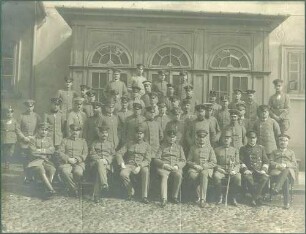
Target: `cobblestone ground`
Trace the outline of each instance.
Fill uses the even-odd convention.
[[[148,206],[136,201],[127,201],[115,198],[106,198],[102,204],[95,204],[86,197],[83,199],[69,198],[64,196],[59,196],[55,197],[51,200],[43,200],[33,196],[33,192],[31,188],[22,184],[21,168],[2,174],[2,232],[82,232],[86,233],[93,232],[176,232],[200,232],[204,233],[219,232],[227,232],[231,233],[236,232],[250,232],[257,233],[270,232],[279,233],[288,232],[305,233],[304,195],[296,195],[292,206],[290,210],[283,210],[281,200],[277,199],[273,202],[258,208],[252,208],[246,205],[241,205],[237,208],[232,206],[216,205],[212,203],[208,204],[207,208],[202,209],[193,203],[185,203],[180,205],[168,204],[164,209],[160,208],[157,201],[151,202]]]

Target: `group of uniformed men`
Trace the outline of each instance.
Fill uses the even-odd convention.
[[[285,208],[289,208],[289,184],[295,180],[294,170],[297,166],[294,152],[287,148],[290,137],[285,133],[289,126],[288,114],[290,105],[288,96],[282,91],[283,81],[279,79],[273,81],[276,92],[270,97],[268,105],[258,105],[254,99],[255,90],[246,90],[247,97],[245,101],[241,100],[243,91],[236,89],[231,103],[226,95],[220,97],[220,104],[217,103],[217,93],[210,90],[209,103],[199,103],[193,95],[193,87],[189,82],[187,72],[180,71],[181,82],[177,87],[165,81],[166,74],[163,70],[158,72],[159,80],[152,83],[143,76],[143,64],[137,64],[137,76],[132,77],[131,93],[120,79],[120,70],[113,69],[113,79],[105,89],[102,102],[96,102],[96,94],[89,86],[81,85],[80,95],[72,90],[73,78],[65,77],[66,88],[58,91],[55,97],[51,98],[51,109],[49,113],[45,113],[43,119],[34,111],[35,100],[28,100],[24,102],[26,109],[17,122],[13,116],[13,107],[5,108],[1,126],[3,158],[5,165],[4,169],[9,170],[9,157],[13,154],[16,141],[20,146],[25,176],[24,183],[29,183],[33,177],[41,179],[49,196],[56,194],[52,184],[56,169],[71,196],[78,196],[78,189],[86,168],[91,173],[94,180],[94,201],[99,202],[101,198],[101,191],[109,189],[108,174],[113,172],[114,165],[120,168],[120,177],[127,190],[127,199],[132,199],[135,193],[130,175],[139,175],[141,179],[142,202],[149,203],[148,192],[151,165],[160,177],[161,207],[165,206],[168,200],[167,183],[169,177],[173,178],[171,201],[179,204],[179,193],[183,176],[196,188],[200,207],[205,207],[208,182],[212,181],[216,191],[217,203],[221,205],[223,197],[222,181],[230,179],[232,204],[237,206],[236,196],[241,190],[241,175],[246,182],[247,187],[252,196],[251,205],[262,205],[262,192],[270,178],[276,177],[271,191],[276,194],[283,190]]]

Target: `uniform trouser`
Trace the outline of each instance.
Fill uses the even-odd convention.
[[[260,174],[254,171],[253,174],[243,175],[243,179],[244,178],[246,182],[248,187],[249,187],[254,200],[258,199],[258,198],[262,193],[264,187],[269,179],[269,177],[265,174]],[[255,182],[259,183],[258,184],[256,187]]]
[[[289,169],[287,168],[283,170],[282,170],[279,175],[275,176],[276,180],[276,184],[275,189],[278,189],[276,190],[280,191],[287,179],[290,173]]]
[[[233,197],[241,190],[241,175],[242,174],[238,173],[234,175],[231,175],[230,181],[231,193]],[[214,183],[215,185],[216,193],[218,197],[222,196],[222,189],[221,180],[224,178],[228,179],[229,174],[224,174],[217,171],[216,171],[213,176]]]
[[[136,167],[135,165],[127,164],[125,168],[121,170],[120,175],[121,178],[125,187],[126,187],[129,195],[133,195],[133,190],[134,190],[131,182],[130,175],[135,169]],[[142,198],[147,197],[148,195],[149,176],[149,167],[141,167],[139,174],[141,178],[141,182]]]
[[[200,199],[206,201],[207,188],[208,184],[208,170],[206,169],[207,170],[198,171],[194,169],[190,169],[188,172],[188,176],[192,183],[196,185],[197,190],[197,194]]]
[[[15,148],[15,143],[12,143],[8,144],[3,144],[1,145],[3,153],[3,162],[5,163],[9,163],[10,159],[12,156],[14,152]]]
[[[27,169],[29,170],[36,176],[37,176],[41,179],[44,184],[49,190],[49,191],[54,190],[52,186],[52,180],[54,175],[56,171],[55,167],[49,164],[43,163],[41,165],[33,166]]]
[[[65,184],[70,190],[75,191],[77,190],[78,186],[78,185],[81,181],[83,174],[84,170],[82,166],[78,165],[64,164],[59,166],[59,173],[60,173]]]
[[[283,133],[289,129],[290,125],[289,119],[283,119],[278,121],[280,127],[281,133]]]
[[[20,150],[20,154],[22,162],[24,174],[26,178],[30,179],[32,176],[32,174],[30,170],[28,170],[27,166],[29,162],[29,158],[30,152],[29,148],[21,148]]]
[[[107,168],[105,164],[100,160],[96,160],[95,163],[92,168],[95,172],[95,180],[94,191],[94,195],[98,195],[100,193],[101,187],[105,185],[108,186],[107,173]]]
[[[170,171],[163,169],[158,168],[157,171],[157,172],[161,177],[161,198],[167,200],[167,189],[169,175],[173,177],[173,185],[172,194],[172,198],[178,198],[178,196],[182,180],[182,172],[181,170],[175,171]]]

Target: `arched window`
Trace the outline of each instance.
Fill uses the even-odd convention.
[[[172,46],[168,46],[160,49],[155,53],[151,61],[151,65],[153,66],[164,67],[190,67],[190,60],[185,52],[179,48]]]
[[[211,61],[210,67],[213,69],[242,70],[250,70],[250,65],[249,61],[247,57],[243,52],[238,49],[234,48],[224,48],[217,51],[217,52]]]
[[[91,64],[100,65],[110,66],[115,65],[129,65],[130,63],[130,57],[127,52],[124,48],[118,45],[114,44],[105,44],[101,46],[94,52],[94,53],[90,62]]]

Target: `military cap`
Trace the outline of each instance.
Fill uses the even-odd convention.
[[[174,107],[171,109],[171,113],[174,115],[179,115],[181,112],[180,108],[176,107]]]
[[[257,133],[254,131],[249,131],[246,133],[246,137],[251,138],[256,138],[257,137]]]
[[[60,98],[54,97],[50,99],[50,102],[56,104],[56,105],[60,105],[62,103],[62,99]]]
[[[132,90],[135,91],[139,92],[141,89],[137,84],[133,84],[132,86]]]
[[[147,112],[155,113],[153,112],[155,112],[155,108],[152,106],[148,106],[145,108]]]
[[[166,102],[163,100],[161,100],[156,104],[160,107],[166,107]]]
[[[116,73],[121,73],[121,70],[116,68],[114,68],[112,70],[114,75]]]
[[[82,129],[81,125],[73,123],[74,124],[70,124],[69,128],[73,131],[80,131]]]
[[[136,126],[135,129],[136,132],[140,132],[144,133],[146,130],[146,128],[144,124],[140,124]]]
[[[95,96],[96,93],[94,92],[96,91],[90,90],[86,92],[86,94],[88,97],[92,97]]]
[[[115,104],[115,102],[113,98],[109,98],[105,100],[104,105],[107,107],[113,107]]]
[[[179,72],[179,75],[184,76],[182,75],[187,75],[188,74],[187,71],[183,70]]]
[[[236,103],[236,108],[239,110],[241,110],[241,108],[246,109],[246,105],[243,103],[238,103],[237,105]]]
[[[267,105],[260,105],[257,110],[257,111],[261,112],[259,111],[264,111],[265,110],[269,111],[269,106]]]
[[[142,105],[140,103],[136,102],[134,102],[133,105],[133,109],[137,109],[135,110],[139,109],[142,109]]]
[[[226,138],[227,137],[232,137],[232,131],[230,130],[226,130],[222,132],[222,137]]]
[[[3,113],[9,113],[9,112],[13,113],[14,111],[12,107],[10,106],[8,107],[3,107],[2,110]]]
[[[158,96],[159,95],[155,92],[151,92],[150,94],[149,92],[149,97],[152,98],[157,98]]]
[[[205,136],[209,133],[204,129],[200,129],[196,131],[196,133],[198,137],[203,137],[201,138],[207,137]]]
[[[137,69],[138,68],[143,67],[144,68],[145,67],[144,64],[140,63],[136,64]]]
[[[73,80],[73,78],[69,76],[65,76],[64,78],[66,82],[72,82]]]
[[[181,103],[183,105],[191,104],[191,103],[190,99],[183,99]]]
[[[107,131],[109,130],[109,128],[106,124],[102,124],[98,126],[98,128],[100,132]]]
[[[235,89],[232,91],[236,94],[240,93],[241,95],[242,91],[239,89]]]
[[[174,88],[173,84],[169,83],[167,84],[167,88]]]
[[[30,99],[26,100],[25,99],[24,104],[27,106],[34,106],[35,102],[34,100]]]
[[[240,114],[240,112],[236,109],[229,109],[229,112],[231,116],[237,115],[238,117]]]
[[[222,96],[221,96],[220,100],[223,102],[228,101],[229,101],[229,100],[228,96],[224,95]]]
[[[82,104],[84,100],[82,97],[77,97],[73,99],[74,104],[75,103]]]
[[[177,129],[173,126],[169,128],[169,130],[168,128],[166,132],[167,136],[174,137],[177,135]]]
[[[121,102],[123,103],[127,103],[129,101],[129,97],[126,95],[121,97]]]
[[[167,73],[163,70],[159,70],[158,73],[160,75],[165,75]]]
[[[145,81],[143,81],[142,84],[145,85],[151,85],[153,83],[151,81],[147,80]]]
[[[253,94],[257,91],[253,90],[249,89],[250,90],[246,90],[245,93],[248,94]]]
[[[92,105],[94,109],[96,109],[100,107],[102,107],[102,103],[98,102],[92,102]]]
[[[217,92],[213,90],[212,89],[209,93],[209,96],[212,97],[217,97]]]
[[[288,138],[286,139],[290,140],[290,136],[286,134],[282,133],[284,134],[281,134],[277,137],[280,138]]]
[[[168,99],[172,102],[174,102],[180,100],[178,96],[175,95],[171,97]]]
[[[203,104],[205,108],[205,110],[211,110],[214,108],[211,106],[214,106],[210,103],[205,103]]]
[[[81,90],[90,89],[90,87],[84,84],[83,84],[79,86],[81,87],[80,88]]]
[[[273,80],[273,82],[274,85],[281,84],[284,82],[284,81],[280,79],[277,79]]]
[[[47,122],[43,122],[39,124],[38,127],[40,129],[47,129],[48,130],[50,126]]]
[[[193,90],[193,86],[189,84],[183,87],[185,88],[183,89],[188,90]]]
[[[195,106],[195,110],[197,111],[206,109],[205,108],[205,106],[203,104],[199,104]]]

